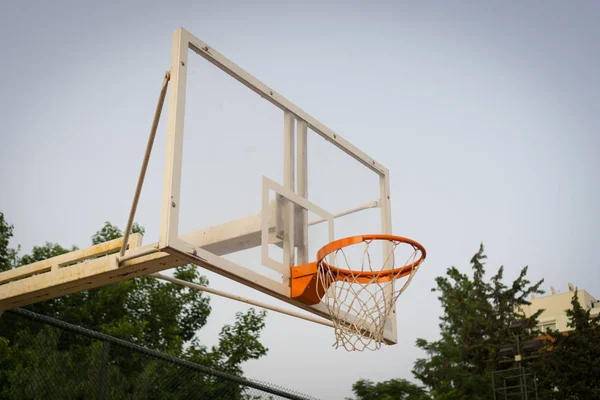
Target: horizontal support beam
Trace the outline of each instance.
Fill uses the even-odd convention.
[[[224,255],[260,246],[261,242],[261,223],[262,219],[261,213],[257,214],[187,234],[183,235],[181,239],[186,242],[210,252],[218,256]],[[271,224],[274,230],[274,223]]]
[[[89,289],[187,264],[187,261],[164,252],[155,252],[157,242],[140,248],[142,238],[141,234],[132,234],[129,239],[129,249],[119,266],[116,255],[106,255],[118,252],[124,242],[121,238],[24,266],[0,273],[0,310],[10,309],[62,296],[82,290]],[[260,245],[260,234],[261,214],[248,217],[185,235],[181,238],[189,243],[218,255],[222,255]],[[145,252],[154,253],[128,260],[129,256]],[[84,261],[92,257],[96,258]],[[60,268],[65,265],[69,267]]]
[[[16,308],[82,291],[104,286],[109,284],[155,273],[190,263],[191,258],[172,255],[165,252],[158,252],[149,255],[125,261],[119,266],[117,262],[118,253],[85,261],[67,268],[63,268],[17,281],[10,282],[0,287],[0,313],[5,310]],[[329,319],[325,307],[310,307],[296,301],[277,294],[262,290],[263,292],[271,294],[282,300],[325,318]],[[154,243],[143,247],[139,250],[154,248],[159,244]]]
[[[140,234],[132,234],[129,239],[129,250],[119,263],[117,253],[123,244],[123,238],[118,239],[42,261],[0,273],[0,299],[0,311],[59,297],[79,291],[103,286],[108,284],[149,274],[187,264],[189,260],[158,251],[156,243],[140,247],[142,238]],[[218,256],[260,245],[261,213],[245,218],[184,235],[182,239],[196,247],[201,247]],[[131,259],[129,255],[152,253]],[[62,268],[52,267],[65,265],[69,266]]]
[[[44,260],[23,266],[0,273],[0,285],[13,281],[29,277],[38,274],[42,274],[80,262],[90,258],[102,256],[119,251],[123,244],[123,237],[92,246],[87,248],[74,251]],[[129,237],[127,249],[131,250],[140,247],[142,242],[142,234],[133,234]]]
[[[98,258],[90,259],[71,266],[54,270],[19,280],[10,282],[0,286],[0,310],[11,309],[59,297],[80,291],[94,288],[175,267],[187,263],[181,259],[162,252],[158,252],[147,256],[125,261],[119,266],[117,262],[117,253]],[[157,243],[145,247],[156,247]],[[118,252],[120,246],[115,249]]]

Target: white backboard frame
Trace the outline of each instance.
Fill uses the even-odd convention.
[[[328,225],[328,232],[329,242],[334,241],[334,215],[328,212],[288,189],[278,184],[272,180],[263,176],[262,209],[262,216],[271,214],[271,203],[269,200],[269,194],[272,191],[305,210],[312,212],[324,220]],[[271,258],[268,251],[270,223],[269,225],[269,218],[263,218],[261,226],[261,258],[262,264],[272,269],[281,273],[285,279],[289,280],[289,268],[292,266],[285,262],[279,262]],[[294,242],[293,237],[289,241]]]
[[[185,107],[188,57],[190,49],[201,56],[286,113],[292,114],[298,123],[306,126],[378,175],[380,184],[379,205],[381,212],[381,234],[392,234],[391,220],[389,170],[272,89],[251,75],[183,28],[178,28],[173,35],[173,46],[171,72],[171,88],[168,105],[166,155],[160,230],[159,249],[170,254],[179,256],[192,263],[196,264],[279,299],[312,312],[328,319],[327,310],[322,303],[315,306],[307,306],[290,298],[290,288],[285,279],[282,284],[260,274],[183,240],[179,231],[179,218]],[[387,322],[384,336],[387,342],[392,344],[397,342],[397,325],[395,309]],[[292,193],[282,192],[290,200],[301,205],[305,199]],[[329,219],[332,215],[321,209],[320,215]],[[314,204],[305,209],[312,211],[318,210]],[[384,249],[388,254],[390,249]]]

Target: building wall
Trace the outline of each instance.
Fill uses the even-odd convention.
[[[568,318],[566,314],[566,310],[571,308],[571,300],[574,294],[574,290],[563,293],[558,293],[540,297],[535,297],[529,300],[532,305],[523,307],[523,311],[528,318],[540,309],[545,309],[538,318],[538,328],[544,332],[547,328],[557,329],[562,333],[573,329],[567,326]],[[591,309],[591,317],[596,316],[600,311],[600,302],[584,290],[577,290],[579,302],[584,309]]]

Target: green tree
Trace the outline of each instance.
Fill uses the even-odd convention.
[[[483,244],[471,260],[472,277],[463,273],[454,267],[448,268],[446,276],[436,278],[437,287],[431,290],[439,293],[439,299],[443,308],[443,314],[440,318],[440,339],[432,342],[421,339],[417,339],[417,346],[426,351],[427,357],[416,360],[413,373],[431,392],[435,399],[489,399],[492,392],[491,373],[498,368],[497,353],[500,345],[513,342],[508,327],[511,321],[525,317],[518,312],[519,307],[530,303],[526,300],[533,294],[542,293],[539,288],[543,280],[533,285],[526,279],[527,267],[523,268],[517,278],[508,286],[503,283],[504,268],[500,267],[494,276],[487,280],[485,274],[485,259],[484,248]],[[534,326],[540,311],[529,318]]]
[[[533,369],[537,373],[540,398],[549,399],[600,399],[600,328],[600,314],[592,318],[589,310],[582,307],[576,289],[571,301],[571,309],[565,310],[569,319],[568,326],[573,329],[563,334],[557,331],[548,331],[545,339],[546,351],[541,352],[541,357],[535,362]]]
[[[9,243],[10,239],[13,235],[13,226],[9,224],[5,219],[4,214],[0,211],[0,272],[9,270],[16,264],[18,249],[13,249],[9,247]]]
[[[362,379],[353,384],[352,389],[356,396],[356,400],[424,400],[429,398],[423,388],[411,382],[404,379],[394,379],[382,382],[374,383],[371,381]]]
[[[234,374],[242,374],[242,363],[265,355],[268,351],[259,341],[266,313],[251,309],[245,313],[238,313],[233,324],[223,326],[217,345],[207,348],[195,338],[196,334],[207,322],[211,310],[208,297],[201,292],[162,282],[150,277],[140,277],[34,304],[25,308],[71,323],[83,326],[179,357]],[[90,394],[84,393],[85,381],[78,373],[99,355],[98,343],[72,335],[57,336],[56,330],[33,324],[6,312],[2,317],[0,328],[0,381],[0,397],[19,398],[19,393],[31,392],[30,399],[39,397],[27,376],[45,376],[56,386],[66,388],[75,388],[72,394],[65,393],[65,398],[88,398]],[[148,384],[155,379],[180,380],[177,369],[143,356],[114,348],[112,352],[110,374],[112,382],[121,382],[112,389],[147,398],[172,398],[162,388]],[[34,247],[30,253],[17,260],[16,251],[8,248],[8,240],[12,235],[12,228],[1,217],[0,225],[0,263],[11,266],[28,264],[71,251],[75,247],[65,248],[53,242]],[[195,266],[185,265],[175,269],[174,277],[207,286],[209,281],[200,274]],[[107,222],[92,238],[92,245],[121,237],[122,233],[117,227]],[[193,382],[180,382],[179,389],[192,387],[197,394],[217,389],[218,383],[197,376]],[[143,232],[142,228],[135,224],[133,232]],[[96,370],[88,379],[98,379]]]

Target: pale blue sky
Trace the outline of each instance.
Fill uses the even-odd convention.
[[[428,261],[400,302],[400,344],[374,353],[349,354],[331,349],[332,331],[270,312],[264,337],[270,355],[245,367],[247,375],[326,398],[350,396],[350,385],[360,377],[378,380],[411,376],[410,369],[421,353],[413,347],[417,336],[435,340],[440,309],[431,288],[436,277],[452,264],[468,272],[468,261],[482,241],[486,244],[489,268],[505,265],[507,277],[514,277],[522,266],[529,265],[531,281],[546,278],[545,289],[553,286],[565,292],[568,281],[600,298],[600,278],[596,241],[600,233],[599,149],[600,84],[597,73],[600,59],[600,8],[596,2],[541,1],[524,4],[499,2],[261,2],[112,2],[54,2],[4,3],[0,17],[3,89],[0,99],[1,134],[0,157],[0,208],[15,227],[14,245],[22,244],[24,252],[45,241],[87,246],[91,235],[107,220],[124,226],[163,73],[170,67],[171,33],[182,25],[390,169],[394,233],[419,239],[429,249]],[[162,123],[137,219],[147,228],[146,243],[157,239],[164,150],[164,127]],[[213,344],[220,328],[245,306],[214,298],[212,319],[200,337]],[[230,200],[219,188],[198,186],[194,189],[199,196]],[[209,273],[213,287],[233,291],[239,288]],[[228,168],[244,170],[246,163],[233,159]],[[251,297],[253,292],[240,288],[238,293]]]

